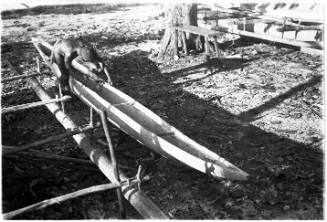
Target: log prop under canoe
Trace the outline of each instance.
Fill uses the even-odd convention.
[[[98,111],[102,110],[106,112],[109,121],[142,144],[154,151],[168,158],[174,159],[187,165],[199,171],[218,178],[225,178],[233,180],[247,180],[248,174],[210,150],[194,141],[172,126],[150,110],[118,89],[104,82],[100,85],[94,81],[90,80],[86,81],[82,78],[77,78],[70,76],[69,82],[71,91],[87,105]],[[49,55],[52,49],[51,45],[45,42],[39,42],[40,48],[45,55]],[[86,67],[73,60],[72,65],[76,70],[82,73],[90,72]]]

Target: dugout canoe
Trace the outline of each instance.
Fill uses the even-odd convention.
[[[98,111],[103,110],[106,112],[108,120],[124,132],[142,144],[154,151],[168,158],[177,160],[199,171],[214,177],[231,179],[232,180],[247,180],[248,174],[231,163],[188,137],[165,121],[153,112],[126,94],[107,83],[99,84],[93,81],[85,81],[71,77],[69,83],[72,92],[82,100],[87,105]],[[80,64],[77,64],[75,60],[72,64],[77,70],[82,71],[86,68]],[[42,44],[49,49],[50,45]]]

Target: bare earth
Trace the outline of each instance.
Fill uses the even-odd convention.
[[[30,42],[30,37],[38,37],[52,43],[61,38],[81,36],[96,45],[99,52],[109,66],[115,86],[140,102],[187,135],[230,161],[251,175],[250,180],[243,182],[214,179],[180,164],[158,156],[151,158],[150,151],[116,129],[114,134],[119,162],[130,176],[135,175],[138,164],[142,163],[150,180],[142,184],[142,188],[166,214],[175,219],[323,219],[323,206],[322,102],[322,57],[305,54],[295,50],[271,44],[255,43],[247,41],[237,41],[235,46],[222,45],[224,55],[235,58],[225,59],[223,68],[214,63],[204,64],[204,57],[199,54],[184,55],[177,61],[168,59],[159,64],[155,62],[164,27],[164,18],[160,15],[161,7],[157,5],[146,5],[83,13],[44,13],[2,20],[2,43],[1,47],[2,77],[14,76],[3,60],[8,59],[21,74],[35,72],[37,52]],[[108,182],[95,167],[38,159],[24,154],[16,154],[3,158],[3,213],[49,198],[89,186]],[[21,145],[62,132],[62,127],[44,107],[2,116],[2,145]],[[56,205],[43,210],[21,215],[16,219],[112,219],[118,217],[118,207],[113,191],[94,194]],[[2,107],[36,101],[37,97],[23,79],[2,85]],[[76,145],[71,138],[45,145],[39,149],[60,155],[87,159],[85,155]],[[75,121],[85,124],[88,119],[88,107],[77,100],[68,105],[68,112]],[[56,92],[54,85],[54,76],[40,76],[42,83],[52,94]],[[128,218],[141,218],[131,206],[127,206]],[[242,48],[248,61],[242,65],[239,58]],[[103,133],[99,130],[95,132],[96,139],[104,139]],[[43,63],[40,70],[45,73],[51,73]]]

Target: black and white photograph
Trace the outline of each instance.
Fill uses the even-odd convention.
[[[324,1],[272,0],[203,0],[183,1],[165,0],[11,0],[0,2],[1,22],[1,218],[5,220],[134,220],[138,219],[207,220],[324,220],[325,161],[324,146],[324,113],[325,85],[324,17],[325,5]]]

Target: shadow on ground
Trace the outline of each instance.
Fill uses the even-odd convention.
[[[211,205],[209,212],[216,210],[217,217],[225,217],[218,212],[227,210],[233,219],[248,218],[261,218],[286,218],[300,219],[309,218],[321,218],[322,207],[323,165],[323,156],[321,151],[289,139],[280,137],[272,133],[266,132],[250,124],[253,118],[244,121],[245,116],[254,117],[259,113],[272,108],[296,93],[321,82],[321,76],[314,78],[303,84],[299,85],[261,105],[238,116],[232,114],[223,109],[184,91],[183,87],[191,82],[174,83],[177,77],[194,74],[193,70],[208,65],[203,64],[168,73],[162,74],[154,62],[148,59],[148,53],[137,50],[123,56],[114,58],[111,72],[116,86],[158,114],[187,135],[233,163],[251,175],[250,181],[242,182],[234,182],[222,192],[222,182],[212,181],[209,177],[179,165],[170,164],[162,166],[158,163],[155,175],[164,172],[166,179],[159,184],[168,186],[181,185],[180,190],[169,189],[174,197],[174,201],[185,202],[191,210],[183,209],[175,211],[177,218],[198,218],[196,211],[202,205],[187,201],[181,190],[192,190],[192,197],[205,203],[211,202],[214,196],[219,197]],[[248,200],[255,205],[257,212],[253,215],[244,213],[244,203]],[[226,65],[225,70],[240,68],[240,62],[230,61],[233,66]],[[203,77],[192,81],[199,81],[208,76],[203,73]],[[291,211],[300,212],[292,215]],[[211,74],[219,75],[219,71]],[[153,193],[157,189],[153,186]],[[318,208],[312,207],[316,203]],[[232,204],[228,207],[230,200]],[[292,205],[292,209],[287,208]]]

